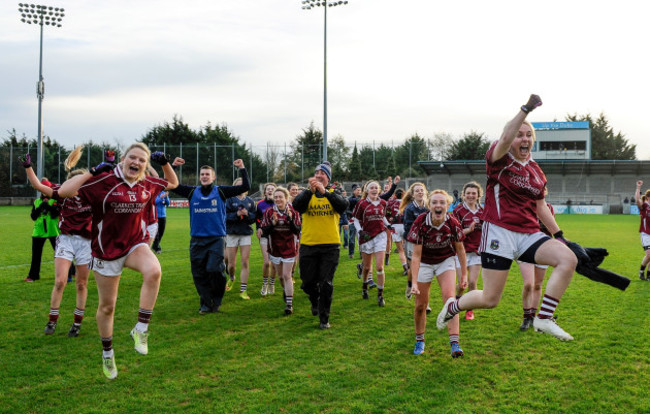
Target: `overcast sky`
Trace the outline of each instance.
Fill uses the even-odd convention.
[[[544,105],[529,117],[533,122],[564,120],[566,114],[605,113],[616,132],[622,132],[637,148],[638,159],[650,159],[648,43],[646,14],[636,1],[581,0],[532,2],[523,1],[349,0],[349,4],[328,9],[328,137],[340,135],[349,143],[399,143],[416,132],[427,139],[444,132],[459,137],[470,131],[482,132],[494,140],[532,92],[541,95]],[[319,129],[323,125],[323,7],[302,11],[300,0],[198,0],[192,1],[114,0],[108,1],[54,0],[45,4],[66,9],[62,28],[45,27],[44,54],[45,101],[43,106],[45,133],[69,148],[84,141],[129,143],[177,114],[195,130],[204,125],[225,123],[245,143],[261,148],[268,143],[291,143],[312,120]],[[0,1],[0,138],[6,138],[10,129],[33,138],[37,135],[38,26],[21,23],[17,1]]]

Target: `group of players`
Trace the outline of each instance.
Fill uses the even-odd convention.
[[[144,143],[131,144],[118,164],[109,152],[101,164],[89,170],[73,170],[63,184],[48,188],[39,187],[28,158],[23,160],[33,186],[61,203],[61,234],[55,252],[56,283],[52,295],[49,329],[53,332],[67,272],[73,260],[77,266],[77,308],[83,314],[89,268],[93,269],[99,296],[97,323],[103,347],[103,371],[109,380],[118,376],[112,343],[114,306],[123,267],[142,273],[143,281],[137,322],[131,333],[137,353],[148,354],[148,327],[160,286],[161,266],[147,243],[154,237],[153,201],[162,190],[172,190],[190,200],[190,258],[194,281],[201,300],[200,314],[219,311],[224,293],[234,287],[237,249],[241,253],[240,298],[248,299],[247,289],[252,226],[255,222],[264,257],[262,296],[275,293],[275,271],[283,288],[286,314],[293,314],[293,276],[297,261],[300,265],[301,288],[309,295],[312,314],[319,317],[320,329],[328,329],[334,277],[340,254],[339,217],[349,210],[361,253],[362,298],[368,300],[374,259],[378,306],[385,306],[385,253],[392,250],[390,240],[394,241],[408,279],[406,297],[415,296],[415,355],[423,354],[430,285],[436,277],[444,304],[435,321],[438,329],[448,328],[452,358],[464,355],[459,343],[459,313],[464,309],[466,319],[474,319],[473,310],[498,306],[513,259],[530,269],[521,273],[531,275],[535,265],[541,270],[526,279],[524,294],[524,330],[532,326],[536,331],[550,334],[563,341],[574,338],[557,325],[553,314],[574,273],[577,261],[545,200],[546,177],[530,154],[536,135],[526,116],[542,103],[539,97],[532,94],[486,153],[487,173],[485,206],[481,208],[482,186],[473,181],[464,185],[461,204],[450,215],[448,211],[453,199],[445,190],[428,191],[422,182],[413,183],[406,192],[396,189],[399,177],[381,194],[379,182],[369,181],[348,200],[331,182],[331,165],[326,162],[318,166],[306,189],[265,185],[263,201],[255,203],[247,197],[248,177],[241,159],[234,162],[242,177],[231,186],[216,186],[213,168],[201,167],[200,186],[181,186],[165,153],[151,153]],[[553,267],[540,308],[541,284],[547,266]],[[147,175],[150,160],[160,165],[165,178]],[[66,161],[66,168],[72,169],[81,155],[76,149]],[[483,290],[477,290],[477,281],[482,268]],[[172,165],[185,163],[177,157]],[[542,233],[540,223],[548,230]]]

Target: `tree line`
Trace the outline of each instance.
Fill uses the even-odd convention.
[[[187,162],[178,173],[182,183],[193,185],[198,183],[197,169],[202,165],[216,166],[218,184],[230,184],[236,174],[232,167],[232,160],[242,158],[252,177],[252,189],[267,181],[286,182],[304,182],[322,160],[323,133],[312,122],[292,140],[282,145],[268,145],[261,152],[244,143],[225,123],[214,125],[209,122],[195,131],[179,116],[174,116],[171,122],[164,122],[149,129],[139,140],[145,143],[154,151],[165,151],[171,155],[183,157]],[[389,176],[417,177],[426,174],[417,161],[426,160],[482,160],[491,142],[498,137],[488,137],[483,133],[472,131],[457,138],[447,133],[439,133],[428,139],[414,133],[398,145],[358,143],[351,143],[339,135],[328,139],[328,157],[332,165],[334,179],[338,181],[361,181]],[[566,116],[566,121],[589,121],[592,135],[592,160],[636,160],[636,145],[631,145],[621,132],[616,133],[603,113],[594,118],[591,114]],[[30,139],[11,130],[0,145],[0,196],[23,194],[26,181],[24,172],[17,161],[20,152],[29,149],[32,159],[36,159],[36,139]],[[43,149],[46,177],[58,182],[61,175],[60,165],[71,149],[63,148],[57,141],[45,136]],[[85,143],[84,157],[79,164],[81,168],[101,163],[104,148],[120,152],[119,144],[89,142]],[[13,168],[9,171],[10,148],[13,148]]]

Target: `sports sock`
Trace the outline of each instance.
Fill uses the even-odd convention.
[[[416,341],[422,341],[422,343],[425,339],[425,333],[416,333]]]
[[[459,300],[457,299],[450,303],[448,307],[447,312],[451,314],[452,316],[457,314],[460,313],[459,302]]]
[[[287,305],[292,306],[293,298],[293,296],[286,296],[286,299],[285,300]]]
[[[363,288],[361,288],[365,291],[369,290],[368,289],[369,282],[363,282]]]
[[[153,310],[148,310],[140,308],[138,312],[138,321],[135,327],[136,330],[140,332],[147,332],[149,323],[152,315]]]
[[[57,323],[59,316],[59,308],[53,309],[55,308],[51,308],[49,314],[49,322]]]
[[[275,285],[276,278],[272,277],[270,281],[270,285],[273,286]]]
[[[457,334],[450,334],[449,337],[449,343],[451,344],[455,342],[455,343],[459,343],[459,335]]]
[[[112,335],[111,337],[105,338],[102,337],[101,339],[103,351],[103,357],[105,358],[109,358],[113,356],[112,339]]]
[[[75,308],[74,313],[74,324],[76,325],[80,325],[82,322],[84,315],[84,309]]]
[[[377,296],[380,297],[378,296],[383,296],[383,286],[378,285],[378,289]]]
[[[524,308],[523,311],[523,318],[526,319],[530,319],[534,318],[535,314],[535,309],[533,308]]]
[[[267,285],[268,283],[268,281],[269,277],[267,276],[263,276],[263,285]]]
[[[556,308],[560,301],[546,294],[543,297],[542,304],[539,311],[538,318],[543,319],[548,319],[552,318]]]
[[[240,293],[244,292],[245,290],[246,292],[247,287],[247,283],[241,283],[240,286]]]

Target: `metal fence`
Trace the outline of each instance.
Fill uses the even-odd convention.
[[[174,157],[182,157],[186,163],[176,170],[179,180],[182,184],[193,185],[199,184],[199,171],[201,166],[206,165],[212,166],[217,174],[217,184],[228,185],[236,178],[237,172],[232,164],[235,159],[242,158],[246,167],[254,189],[262,183],[272,181],[280,183],[294,182],[303,183],[313,174],[314,169],[321,161],[322,147],[315,145],[302,147],[298,149],[291,145],[267,143],[263,146],[224,145],[192,143],[176,145],[159,144],[150,146],[151,151],[162,151]],[[335,179],[341,181],[359,181],[367,179],[382,179],[389,175],[400,175],[404,178],[425,176],[424,172],[417,167],[417,160],[430,158],[428,151],[424,154],[416,154],[409,148],[405,151],[389,145],[371,143],[358,146],[361,176],[352,178],[349,174],[351,156],[354,146],[341,147],[327,150],[336,174]],[[36,146],[26,147],[6,144],[0,147],[0,197],[28,197],[34,194],[18,157],[26,153],[31,154],[32,160],[36,160]],[[54,150],[44,147],[44,174],[51,182],[60,183],[65,181],[67,175],[63,163],[71,150],[59,147]],[[103,160],[103,147],[96,145],[85,146],[82,157],[75,168],[89,168],[98,164]]]

